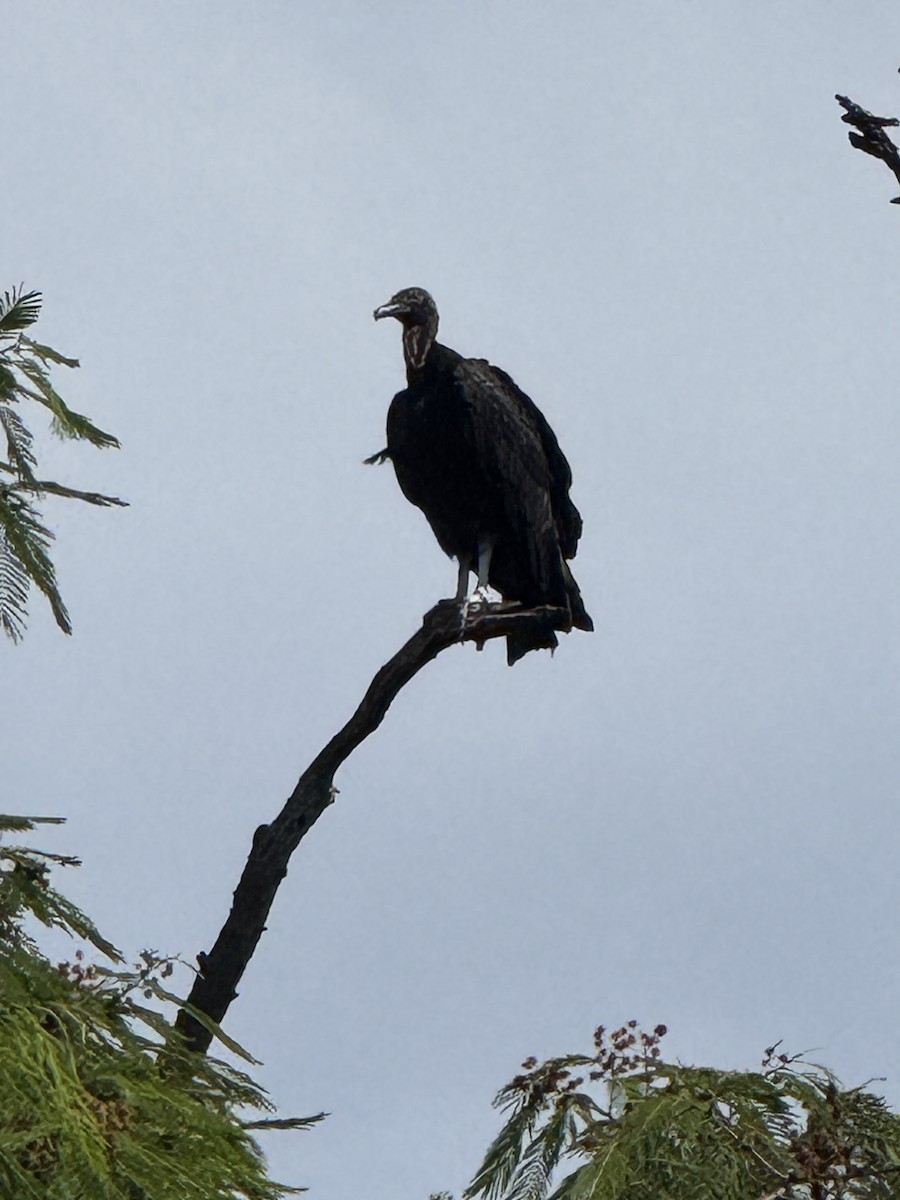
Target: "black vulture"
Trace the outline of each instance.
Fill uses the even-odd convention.
[[[436,341],[439,314],[430,293],[420,288],[406,288],[374,312],[375,319],[394,317],[402,324],[407,387],[393,398],[387,417],[387,448],[367,462],[391,460],[404,496],[423,511],[442,549],[459,562],[457,602],[466,599],[469,571],[476,570],[479,591],[490,585],[508,602],[517,602],[527,608],[550,605],[569,610],[572,625],[587,631],[594,628],[566,560],[574,557],[582,528],[581,516],[569,497],[572,473],[550,426],[535,404],[506,373],[482,359],[466,358]],[[510,666],[532,649],[556,647],[557,640],[552,628],[507,637],[507,655]]]

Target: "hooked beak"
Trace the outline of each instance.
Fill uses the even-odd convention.
[[[387,303],[374,310],[373,316],[376,321],[388,317],[395,317],[399,318],[406,314],[406,309],[402,305],[392,302]]]

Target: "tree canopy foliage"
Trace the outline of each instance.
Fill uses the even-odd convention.
[[[59,628],[71,634],[71,621],[58,587],[50,549],[53,536],[36,504],[46,495],[56,495],[102,506],[126,504],[118,498],[79,490],[39,477],[33,435],[22,414],[32,402],[50,411],[52,431],[61,438],[85,440],[98,447],[119,447],[117,439],[94,425],[87,417],[68,408],[50,380],[51,365],[78,368],[79,362],[27,337],[23,331],[36,323],[42,306],[40,292],[26,292],[20,287],[4,293],[0,301],[0,429],[6,440],[6,460],[0,460],[0,628],[16,642],[24,631],[28,592],[32,583],[46,596]]]
[[[498,1093],[495,1104],[509,1115],[464,1197],[491,1200],[671,1200],[887,1200],[900,1197],[900,1117],[865,1086],[846,1090],[829,1070],[768,1048],[760,1071],[729,1071],[664,1062],[659,1051],[665,1025],[646,1033],[633,1021],[609,1034],[601,1025],[594,1033],[594,1054],[524,1061],[522,1072]],[[561,1165],[568,1161],[575,1167],[559,1179]]]
[[[320,1119],[242,1121],[240,1110],[272,1110],[268,1098],[249,1076],[211,1057],[189,1052],[165,1015],[146,1000],[178,1001],[161,982],[171,973],[171,963],[146,952],[133,970],[126,969],[118,951],[99,934],[87,917],[49,885],[51,864],[76,864],[76,860],[16,846],[0,846],[0,1196],[40,1200],[275,1200],[297,1190],[268,1180],[260,1150],[249,1130],[267,1126],[302,1128]],[[80,949],[73,962],[55,965],[41,953],[26,927],[36,921],[91,942],[111,966],[88,965]],[[37,819],[0,817],[0,832],[31,830]],[[249,1055],[212,1026],[229,1048],[249,1060]]]

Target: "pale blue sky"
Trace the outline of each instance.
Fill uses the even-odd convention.
[[[895,352],[900,220],[888,171],[849,148],[833,93],[842,91],[877,113],[900,113],[900,11],[894,3],[434,3],[100,3],[20,5],[5,21],[1,287],[24,281],[47,296],[38,336],[83,361],[62,394],[124,442],[118,454],[47,443],[47,475],[128,497],[124,513],[53,507],[59,576],[76,628],[66,641],[37,600],[25,644],[3,647],[5,808],[66,814],[70,824],[44,841],[86,860],[65,886],[120,946],[196,954],[216,937],[256,825],[275,814],[303,768],[354,708],[371,676],[456,580],[423,519],[402,497],[391,472],[359,465],[383,444],[384,412],[404,379],[398,329],[372,323],[371,310],[403,285],[424,285],[437,297],[445,342],[504,366],[544,409],[572,463],[585,534],[575,568],[597,631],[507,669],[501,646],[446,652],[406,689],[380,731],[339,773],[340,797],[300,848],[227,1026],[266,1063],[260,1076],[285,1113],[333,1112],[315,1133],[269,1139],[273,1172],[333,1200],[369,1195],[411,1200],[464,1185],[496,1127],[489,1100],[524,1058],[582,1048],[597,1022],[666,1021],[670,1055],[750,1068],[773,1040],[814,1052],[852,1083],[880,1074],[900,1099],[900,1041],[896,1021],[900,737],[900,413]]]

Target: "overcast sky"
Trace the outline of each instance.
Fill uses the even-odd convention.
[[[543,408],[571,462],[586,530],[574,568],[597,629],[507,669],[502,644],[447,651],[408,686],[378,732],[339,772],[340,796],[299,849],[226,1027],[266,1063],[259,1075],[284,1114],[333,1113],[317,1131],[268,1137],[273,1174],[334,1200],[365,1196],[412,1200],[465,1185],[498,1124],[489,1101],[525,1057],[586,1049],[596,1023],[667,1022],[669,1056],[749,1069],[776,1038],[834,1067],[849,1084],[882,1074],[899,1102],[900,466],[897,340],[900,219],[888,170],[849,148],[835,91],[884,116],[900,112],[900,9],[894,1],[494,2],[40,3],[5,13],[0,288],[23,282],[46,296],[37,336],[83,363],[57,380],[67,401],[121,438],[121,452],[43,442],[46,476],[127,497],[123,512],[49,505],[61,586],[76,627],[66,640],[38,598],[25,643],[2,645],[4,809],[67,815],[41,842],[85,859],[61,884],[130,956],[146,946],[192,958],[221,928],[255,827],[276,814],[303,768],[354,709],[372,675],[455,585],[455,570],[387,468],[360,465],[384,444],[384,412],[404,379],[398,326],[370,316],[400,286],[427,286],[440,307],[442,341],[505,367]]]

